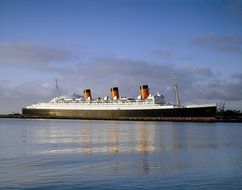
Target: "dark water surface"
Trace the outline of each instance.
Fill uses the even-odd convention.
[[[242,123],[192,123],[113,121],[89,121],[67,120],[34,120],[0,119],[0,189],[242,189]]]

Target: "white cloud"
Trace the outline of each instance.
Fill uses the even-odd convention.
[[[0,81],[0,113],[11,113],[12,111],[19,112],[21,111],[21,108],[26,106],[27,105],[41,101],[47,101],[49,100],[57,94],[55,90],[54,81],[52,87],[49,83],[49,85],[47,85],[43,82],[39,81],[33,81],[16,86],[9,81]]]
[[[176,74],[177,81],[180,90],[181,100],[185,103],[218,102],[222,99],[228,102],[239,102],[242,106],[242,73],[237,73],[230,77],[223,80],[210,69],[208,68],[192,66],[182,67],[178,67],[170,63],[151,64],[143,60],[119,59],[112,57],[108,57],[104,58],[99,58],[91,60],[91,61],[79,64],[78,68],[64,68],[59,74],[59,87],[64,95],[72,92],[81,93],[83,89],[88,88],[92,90],[93,97],[102,97],[110,94],[110,88],[114,86],[119,86],[121,96],[131,96],[136,97],[139,92],[139,86],[143,84],[148,84],[153,93],[158,91],[164,93],[169,102],[174,102],[174,91],[172,86],[174,74]],[[22,107],[32,103],[49,100],[57,94],[55,87],[55,81],[49,81],[44,80],[40,81],[33,81],[17,86],[11,85],[8,80],[0,82],[0,112],[6,111],[10,112],[14,110],[20,111]]]
[[[175,53],[172,51],[168,49],[154,49],[153,52],[154,55],[156,55],[164,57],[172,57]]]
[[[73,59],[75,57],[74,56],[71,52],[71,51],[59,48],[44,46],[39,44],[29,43],[0,43],[0,63],[2,64],[6,64],[9,66],[15,66],[33,68],[45,68],[46,70],[51,69],[53,69],[54,65],[52,64],[59,64]]]
[[[210,35],[202,36],[194,40],[194,44],[198,46],[207,47],[222,53],[226,52],[229,53],[242,53],[242,37],[237,35],[226,35],[208,34]]]

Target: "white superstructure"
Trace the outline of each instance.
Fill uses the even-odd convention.
[[[28,108],[35,109],[71,109],[76,110],[74,109],[83,110],[124,110],[131,109],[129,110],[142,109],[150,109],[171,108],[175,106],[166,104],[164,100],[164,96],[157,93],[154,97],[150,94],[148,98],[144,100],[140,99],[140,96],[136,99],[130,98],[126,98],[122,97],[116,100],[109,99],[107,96],[102,99],[99,98],[95,100],[84,100],[82,96],[74,95],[76,94],[69,96],[63,96],[57,97],[53,99],[48,103],[43,103],[33,104],[29,106],[25,107]]]
[[[214,104],[192,105],[188,105],[184,106],[171,104],[165,102],[164,97],[163,95],[157,93],[155,96],[149,95],[147,99],[143,100],[139,97],[137,99],[129,98],[124,98],[122,97],[116,100],[109,99],[108,97],[104,97],[104,99],[88,100],[83,100],[83,97],[78,95],[64,96],[57,97],[53,99],[48,103],[43,103],[33,104],[25,108],[32,109],[52,109],[75,110],[136,110],[159,109],[170,109],[179,107],[188,108],[210,106],[214,106]]]

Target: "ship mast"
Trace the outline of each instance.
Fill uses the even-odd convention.
[[[175,93],[176,105],[178,106],[182,105],[180,103],[179,93],[178,92],[178,87],[176,81],[176,76],[174,76],[174,87]]]
[[[58,80],[56,78],[55,80],[55,84],[57,92],[58,98],[60,96],[60,92],[58,84]]]

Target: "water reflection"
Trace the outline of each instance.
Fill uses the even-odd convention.
[[[115,185],[116,189],[125,184],[123,179],[132,179],[137,176],[137,183],[142,185],[128,189],[143,188],[142,179],[150,179],[146,184],[148,188],[151,181],[156,182],[157,186],[149,189],[157,189],[161,182],[168,180],[167,184],[173,184],[166,176],[181,176],[177,179],[178,184],[183,183],[197,182],[197,180],[204,179],[203,182],[214,180],[220,182],[230,175],[229,180],[235,177],[242,177],[232,172],[236,170],[241,173],[242,161],[241,163],[242,151],[242,129],[241,124],[191,123],[151,122],[97,121],[43,120],[22,120],[18,121],[7,120],[9,121],[0,123],[0,189],[8,189],[5,187],[14,187],[11,189],[17,189],[21,184],[24,190],[27,187],[41,186],[46,187],[50,184],[59,185],[60,189],[65,182],[68,185],[77,184],[86,189],[83,184],[93,185],[89,182],[95,179],[100,186],[103,181]],[[205,175],[193,178],[192,174],[199,172]],[[215,178],[216,174],[224,173],[221,178]],[[191,179],[191,181],[184,182],[184,179]],[[150,175],[146,178],[139,176]],[[117,185],[117,179],[121,182]],[[188,175],[183,178],[184,174]]]
[[[4,157],[11,155],[15,157],[32,155],[43,155],[52,156],[81,154],[88,157],[95,155],[108,154],[112,155],[131,154],[138,156],[136,161],[140,169],[143,173],[149,173],[152,167],[160,168],[161,173],[167,167],[175,173],[189,164],[198,166],[202,168],[207,166],[208,161],[213,160],[222,164],[229,161],[222,157],[215,157],[209,154],[208,151],[227,147],[242,146],[235,141],[240,141],[240,137],[235,133],[233,138],[229,141],[230,137],[227,130],[218,130],[215,124],[200,124],[188,123],[156,122],[140,122],[106,121],[47,121],[34,122],[25,124],[27,127],[15,129],[14,137],[11,143],[19,146],[10,147],[3,144],[1,148],[4,153],[0,153]],[[1,141],[6,143],[10,140],[5,138],[6,134],[2,130],[1,137]],[[119,161],[112,163],[114,171],[121,167]],[[154,158],[158,160],[151,162],[151,155],[162,155],[162,158]],[[186,152],[191,155],[184,161],[183,156]],[[207,151],[206,155],[201,153],[202,150]],[[195,154],[189,153],[199,151],[200,154]],[[19,149],[20,145],[24,148]]]
[[[83,145],[82,152],[83,154],[87,155],[91,153],[90,138],[90,134],[89,127],[88,125],[84,125],[83,127],[83,131],[81,136]]]
[[[38,153],[46,154],[49,153],[61,154],[68,153],[82,153],[86,155],[93,153],[108,153],[117,154],[123,152],[139,152],[145,154],[152,152],[159,148],[154,143],[155,130],[155,126],[148,125],[144,122],[126,123],[129,124],[125,126],[123,122],[107,122],[97,123],[93,121],[84,121],[71,126],[66,127],[62,126],[55,127],[49,126],[32,131],[34,133],[25,138],[30,138],[31,143],[37,144],[41,144],[45,145],[50,144],[57,145],[55,146],[48,146],[53,148],[49,150],[44,149],[42,152],[41,149]],[[80,126],[75,126],[77,124]]]
[[[117,126],[115,123],[107,132],[107,151],[111,153],[117,154],[119,152],[118,141],[118,131]]]
[[[139,132],[139,140],[138,149],[137,149],[141,154],[141,171],[148,174],[149,172],[149,162],[148,158],[149,154],[149,132],[147,127],[144,122],[140,123]]]
[[[139,136],[138,149],[137,148],[138,152],[143,153],[148,153],[149,151],[149,141],[148,136],[149,138],[149,132],[147,128],[144,124],[145,123],[141,123],[138,131],[139,132]]]
[[[176,152],[182,150],[189,151],[195,148],[218,148],[219,144],[216,135],[216,127],[208,132],[204,131],[203,128],[188,128],[185,126],[181,126],[177,127],[178,124],[174,123],[146,122],[135,122],[101,121],[82,121],[78,122],[68,123],[68,127],[63,123],[58,123],[61,125],[54,125],[50,122],[44,127],[33,129],[29,133],[22,136],[22,142],[26,141],[35,144],[40,144],[44,145],[53,144],[47,148],[43,146],[44,149],[37,152],[42,154],[51,153],[59,154],[72,153],[82,153],[86,155],[97,153],[107,153],[116,154],[126,152],[138,152],[145,155],[155,152],[168,151]]]
[[[207,125],[197,124],[194,127],[192,123],[152,122],[135,122],[101,121],[61,121],[56,122],[48,121],[42,121],[35,127],[31,125],[25,128],[17,129],[14,139],[17,144],[30,144],[35,147],[33,151],[36,154],[61,154],[80,153],[87,155],[101,153],[107,153],[116,154],[133,152],[143,154],[157,153],[166,151],[175,153],[181,151],[190,151],[198,149],[217,149],[226,146],[232,146],[234,143],[223,141],[225,133],[217,131],[217,128]]]

